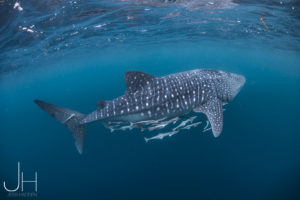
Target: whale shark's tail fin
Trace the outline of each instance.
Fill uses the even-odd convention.
[[[83,150],[84,138],[86,133],[87,125],[88,124],[80,124],[80,122],[85,116],[86,115],[69,109],[56,106],[39,100],[35,100],[34,102],[45,111],[48,113],[63,124],[68,127],[68,128],[73,134],[74,139],[75,141],[75,145],[79,153],[81,154]]]

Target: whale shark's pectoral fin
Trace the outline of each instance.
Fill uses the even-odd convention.
[[[125,73],[125,82],[127,87],[127,91],[130,92],[134,92],[140,89],[145,85],[150,83],[155,77],[149,74],[143,73],[144,72],[133,71],[129,71]]]
[[[221,101],[217,99],[213,99],[200,106],[199,107],[194,109],[195,112],[201,112],[205,114],[210,122],[212,129],[213,135],[216,137],[218,137],[222,131],[223,125],[223,116],[222,103]]]

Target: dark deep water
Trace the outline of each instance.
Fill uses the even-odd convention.
[[[0,1],[1,10],[0,47],[0,117],[1,121],[0,136],[0,199],[22,199],[21,195],[13,198],[3,189],[3,180],[11,189],[17,185],[17,161],[21,163],[24,179],[34,179],[34,171],[38,172],[38,191],[33,199],[249,199],[300,199],[300,106],[300,42],[299,1],[214,1],[204,4],[184,4],[180,1],[164,4],[159,1],[147,1],[144,5],[133,1],[32,1],[18,1],[24,10],[13,9],[16,1]],[[111,132],[99,123],[89,124],[83,155],[78,155],[70,132],[33,103],[33,99],[39,99],[84,113],[89,113],[96,109],[96,102],[101,99],[112,99],[123,94],[125,90],[123,76],[126,71],[137,70],[160,76],[197,68],[212,68],[242,74],[246,77],[247,83],[235,99],[225,107],[223,132],[219,138],[213,138],[211,131],[203,132],[201,127],[193,128],[170,137],[145,143],[144,134],[138,130]],[[24,183],[24,192],[33,192],[33,184]],[[262,16],[267,29],[260,20]]]

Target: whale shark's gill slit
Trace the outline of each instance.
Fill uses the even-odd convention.
[[[124,122],[108,121],[104,123],[105,127],[111,130],[111,132],[118,131],[127,131],[135,129],[139,129],[143,132],[146,131],[144,138],[146,142],[153,140],[161,140],[167,137],[170,137],[180,132],[180,131],[189,130],[192,128],[198,127],[199,125],[204,124],[203,121],[196,119],[200,116],[182,116],[184,117],[164,118],[156,120],[151,120],[135,122]],[[202,133],[211,129],[207,120],[205,126],[202,127]],[[166,129],[166,131],[164,132],[161,131]]]

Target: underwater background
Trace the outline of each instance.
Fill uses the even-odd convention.
[[[17,186],[17,165],[19,161],[26,180],[34,179],[34,172],[38,172],[38,190],[36,196],[23,199],[218,199],[300,199],[300,35],[300,2],[295,0],[278,1],[222,0],[201,1],[183,0],[172,1],[154,0],[69,1],[59,0],[0,0],[0,195],[0,199],[22,199],[21,195],[12,198],[3,187],[4,180],[10,189]],[[223,131],[220,137],[214,138],[211,131],[203,132],[203,126],[183,131],[171,137],[145,142],[144,138],[147,133],[137,129],[111,132],[100,123],[89,124],[83,154],[78,154],[70,131],[39,108],[32,100],[38,99],[85,113],[89,113],[96,109],[97,100],[110,100],[125,93],[124,72],[136,70],[159,76],[198,68],[212,68],[245,75],[247,82],[234,100],[225,106]],[[33,184],[28,183],[24,185],[24,192],[33,192]],[[205,121],[205,116],[200,114],[200,118]]]

